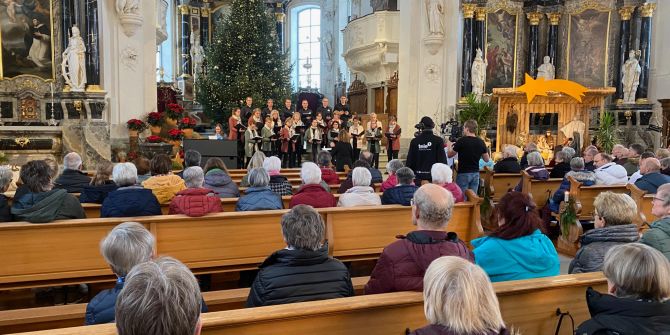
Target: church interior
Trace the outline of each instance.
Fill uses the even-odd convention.
[[[669,0],[0,0],[0,295],[0,334],[454,334],[670,334],[670,90],[670,20]]]

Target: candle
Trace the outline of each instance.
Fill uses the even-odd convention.
[[[53,82],[50,83],[51,93],[51,101],[53,105],[54,95],[54,87]]]
[[[564,194],[564,201],[567,202],[569,201],[569,193],[567,190]]]

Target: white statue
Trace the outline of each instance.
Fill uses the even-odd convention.
[[[140,0],[116,0],[116,8],[118,15],[133,14],[139,14],[139,10]]]
[[[639,84],[639,80],[641,72],[641,68],[638,61],[635,56],[635,51],[631,50],[629,53],[629,57],[622,67],[622,82],[624,97],[624,103],[635,103],[636,92],[638,88]]]
[[[585,123],[580,120],[579,114],[575,114],[572,121],[563,126],[560,130],[566,138],[573,138],[573,147],[576,151],[580,152],[584,142],[583,143],[585,128]]]
[[[194,38],[194,43],[191,47],[190,52],[192,63],[192,72],[194,80],[194,83],[197,82],[202,71],[202,66],[204,59],[204,48],[201,46],[199,37]]]
[[[551,64],[551,59],[549,56],[545,56],[544,59],[544,63],[538,68],[537,73],[537,78],[543,78],[548,81],[548,80],[552,80],[555,79],[555,68],[553,64]]]
[[[85,57],[86,48],[83,40],[77,27],[73,25],[72,30],[72,34],[69,39],[68,47],[63,52],[61,65],[62,73],[66,83],[70,86],[72,91],[77,92],[81,92],[85,90],[87,78],[86,76]]]
[[[332,59],[333,54],[332,41],[332,33],[328,32],[324,34],[322,41],[323,46],[325,53],[325,57],[327,61],[331,61]]]
[[[444,35],[444,11],[443,0],[426,0],[428,21],[428,26],[430,35]]]
[[[483,59],[483,54],[482,50],[478,48],[476,51],[476,56],[473,62],[471,70],[472,84],[472,94],[473,92],[479,101],[484,93],[485,86],[486,76],[487,63]]]

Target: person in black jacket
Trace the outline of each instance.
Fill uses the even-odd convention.
[[[443,139],[433,134],[433,129],[435,125],[433,121],[430,117],[424,116],[419,123],[424,127],[420,134],[411,140],[407,156],[406,166],[414,171],[417,180],[423,180],[432,181],[430,173],[433,164],[438,163],[447,163],[447,159],[444,147],[444,143]]]
[[[402,167],[395,172],[398,182],[396,186],[386,190],[382,195],[381,200],[383,205],[392,204],[397,204],[405,206],[410,206],[415,192],[419,189],[413,183],[415,176],[412,170],[407,167]]]
[[[8,222],[12,221],[12,218],[10,210],[11,207],[6,196],[3,193],[7,191],[12,181],[13,177],[13,173],[10,167],[5,166],[0,168],[0,222]]]
[[[63,159],[64,169],[60,176],[54,181],[54,189],[64,189],[69,193],[80,193],[84,187],[90,184],[90,178],[85,174],[87,173],[81,171],[82,167],[82,159],[80,155],[74,152],[69,152]]]
[[[503,159],[497,162],[494,166],[494,173],[518,173],[521,171],[521,167],[517,159],[517,147],[512,145],[506,145],[503,151]]]
[[[550,173],[550,178],[564,178],[566,173],[571,171],[569,154],[564,151],[560,151],[555,154],[554,160],[556,161],[556,165],[555,165]]]
[[[670,264],[663,254],[653,248],[643,244],[634,243],[615,246],[606,253],[603,267],[603,271],[608,283],[608,294],[602,294],[590,288],[586,292],[587,305],[592,318],[582,323],[576,331],[578,335],[616,334],[625,335],[632,334],[637,335],[670,334],[670,271]]]
[[[96,166],[96,173],[89,185],[85,186],[82,191],[79,198],[81,203],[95,203],[102,204],[107,195],[118,188],[114,181],[110,179],[112,175],[113,164],[109,161],[103,160]]]
[[[337,298],[354,296],[354,291],[349,272],[344,264],[339,261],[328,256],[328,244],[322,244],[325,232],[325,227],[322,217],[311,206],[303,205],[298,205],[282,216],[281,223],[283,237],[287,244],[287,248],[277,251],[268,257],[260,266],[260,270],[251,287],[246,306],[253,307]]]
[[[353,150],[352,146],[350,142],[350,137],[349,132],[345,131],[340,131],[338,136],[338,140],[331,144],[332,149],[331,153],[334,159],[336,167],[336,172],[344,172],[344,165],[348,166],[350,170],[353,170],[352,162]]]

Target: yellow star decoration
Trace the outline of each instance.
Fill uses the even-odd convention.
[[[528,103],[531,103],[536,96],[546,96],[549,91],[564,93],[565,94],[572,97],[582,103],[582,98],[587,90],[589,89],[575,82],[567,80],[559,79],[550,80],[548,81],[541,77],[536,80],[526,73],[525,76],[525,84],[517,88],[517,91],[524,92],[526,93]]]

